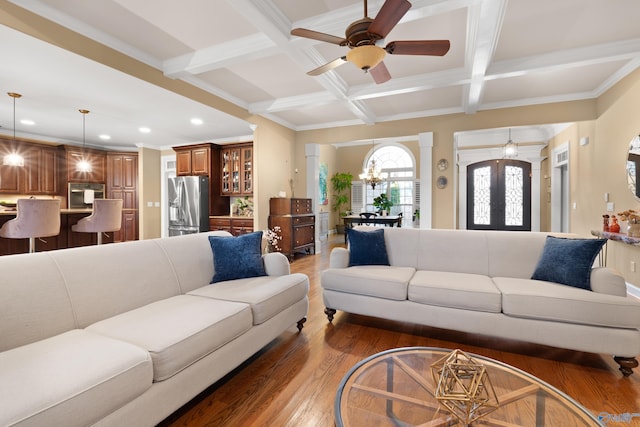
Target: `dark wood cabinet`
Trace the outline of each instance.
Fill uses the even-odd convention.
[[[25,193],[32,194],[55,195],[57,191],[57,182],[56,173],[58,160],[57,159],[58,150],[55,148],[43,147],[37,148],[33,147],[25,151]]]
[[[137,153],[125,152],[109,152],[107,155],[107,177],[106,190],[107,198],[118,199],[123,199],[123,207],[121,229],[113,233],[113,241],[117,242],[137,240],[139,235],[138,228],[138,193],[137,189],[138,177],[138,157]]]
[[[221,174],[220,178],[221,186],[221,194],[224,196],[251,196],[253,193],[253,143],[244,143],[225,146],[221,149]]]
[[[230,211],[230,202],[228,197],[221,197],[219,192],[220,186],[220,167],[221,147],[215,144],[209,143],[177,147],[173,148],[176,153],[176,174],[179,176],[209,176],[209,215],[228,215]]]
[[[279,251],[291,258],[295,252],[315,253],[315,216],[312,209],[312,199],[290,198],[270,198],[270,213],[268,221],[268,225],[270,229],[275,231],[283,238],[278,243]],[[274,229],[276,226],[280,228],[279,232]]]
[[[17,151],[24,158],[24,166],[10,166],[0,164],[0,193],[9,194],[52,195],[57,195],[57,186],[58,148],[35,143],[21,142]],[[13,143],[5,140],[0,139],[0,148],[2,152],[8,152],[12,149]]]
[[[98,150],[75,147],[65,146],[65,157],[64,166],[66,171],[65,182],[81,182],[106,183],[106,152]],[[79,171],[76,166],[81,161],[87,161],[91,167],[90,172]]]
[[[209,218],[210,231],[214,231],[219,230],[226,231],[236,236],[252,232],[254,231],[253,222],[252,218],[219,217],[221,218]]]
[[[211,153],[213,144],[206,143],[208,144],[202,144],[190,146],[174,147],[174,151],[176,152],[176,174],[179,176],[209,176],[212,170]]]

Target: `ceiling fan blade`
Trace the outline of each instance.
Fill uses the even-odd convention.
[[[296,28],[291,31],[291,34],[297,36],[311,39],[330,43],[340,45],[346,44],[346,39],[335,36],[328,34],[319,32],[312,30],[301,28]]]
[[[376,35],[384,39],[388,34],[396,25],[411,7],[411,3],[407,0],[387,0],[378,13],[376,17],[369,27],[368,32]]]
[[[385,49],[389,54],[400,55],[422,55],[443,56],[450,50],[450,40],[411,40],[409,41],[393,41],[386,45]]]
[[[376,84],[381,84],[391,79],[391,76],[384,62],[380,62],[377,66],[369,70],[369,72],[374,80]]]
[[[317,76],[333,69],[347,62],[345,55],[317,68],[307,72],[308,75],[313,76]]]

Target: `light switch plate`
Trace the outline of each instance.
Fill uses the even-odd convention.
[[[614,203],[612,202],[608,202],[607,205],[607,212],[613,212],[614,210]]]

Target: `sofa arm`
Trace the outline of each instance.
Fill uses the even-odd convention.
[[[332,249],[330,256],[330,268],[347,268],[349,265],[349,251],[345,248],[341,247],[337,247]]]
[[[626,283],[622,275],[614,269],[606,267],[597,267],[592,269],[590,278],[591,290],[594,292],[625,297],[627,296]]]
[[[290,266],[288,258],[283,254],[279,252],[273,252],[262,255],[262,257],[266,273],[270,276],[281,276],[290,274]]]

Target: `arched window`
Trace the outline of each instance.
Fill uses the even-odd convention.
[[[373,212],[377,209],[373,206],[373,198],[384,192],[393,203],[391,210],[392,215],[402,214],[405,219],[403,225],[411,225],[411,218],[413,213],[418,206],[415,206],[415,160],[411,152],[400,144],[390,144],[376,145],[365,159],[363,163],[363,171],[369,167],[370,162],[374,159],[381,172],[387,173],[388,178],[372,189],[370,185],[362,183],[364,198],[362,211]]]

